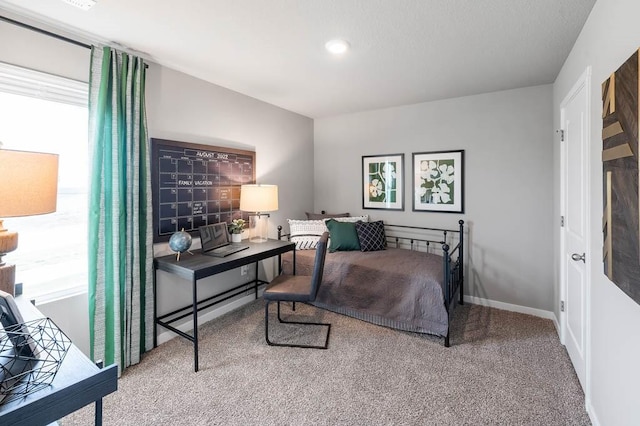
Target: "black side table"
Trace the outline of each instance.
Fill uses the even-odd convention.
[[[89,359],[79,348],[72,344],[65,357],[51,385],[28,395],[24,398],[19,399],[0,405],[0,425],[24,426],[47,425],[54,422],[75,411],[91,403],[95,403],[95,425],[102,425],[102,398],[107,395],[117,390],[117,368],[115,364],[101,369]],[[42,314],[30,303],[22,297],[17,297],[16,302],[25,321],[43,318]]]

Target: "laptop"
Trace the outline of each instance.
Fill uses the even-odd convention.
[[[199,227],[200,236],[202,248],[202,253],[208,255],[218,257],[225,257],[232,254],[249,248],[249,246],[238,243],[232,244],[229,239],[229,235],[226,222],[222,222],[214,224]]]

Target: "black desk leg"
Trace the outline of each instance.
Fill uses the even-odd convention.
[[[197,293],[197,281],[195,277],[192,279],[193,293],[193,334],[194,342],[193,340],[194,346],[194,372],[197,372],[199,368],[198,363],[198,320],[197,316],[198,312],[197,307],[198,302]]]
[[[102,426],[102,398],[99,398],[99,399],[95,401],[95,415],[94,422],[95,426]],[[101,369],[103,368],[103,362],[104,361],[100,360],[96,362],[96,366]]]
[[[293,257],[292,270],[292,275],[296,275],[296,252],[295,248],[294,248],[292,256]],[[292,302],[292,310],[295,311],[296,307],[296,302]]]
[[[95,403],[95,426],[102,426],[102,398],[99,398]]]
[[[258,285],[259,287],[258,272],[259,262],[255,262],[255,278],[254,282],[255,288],[255,299],[258,299]]]
[[[153,285],[153,296],[154,300],[153,311],[154,311],[153,318],[154,323],[153,324],[153,347],[156,348],[157,346],[157,321],[156,323],[157,317],[157,270],[154,266]]]

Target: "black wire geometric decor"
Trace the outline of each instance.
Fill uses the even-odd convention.
[[[22,398],[51,384],[71,344],[70,340],[48,317],[8,326],[0,329],[0,403],[2,404]]]

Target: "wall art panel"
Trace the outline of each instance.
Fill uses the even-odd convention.
[[[638,151],[639,145],[639,130],[638,126],[639,108],[639,54],[637,50],[629,59],[602,84],[603,114],[603,129],[602,133],[603,145],[602,157],[603,163],[603,186],[604,198],[603,229],[604,243],[603,250],[604,272],[615,284],[635,301],[640,304],[640,232],[639,161]]]

